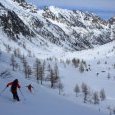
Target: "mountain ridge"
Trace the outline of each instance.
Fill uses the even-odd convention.
[[[45,7],[43,10],[39,9],[37,11],[37,8],[30,4],[29,4],[23,0],[9,0],[5,1],[1,0],[1,7],[5,6],[4,7],[6,11],[6,13],[8,9],[7,17],[4,17],[4,15],[1,15],[0,26],[1,24],[2,31],[3,29],[9,38],[9,36],[12,38],[19,41],[19,39],[25,39],[29,40],[32,44],[39,44],[43,45],[44,44],[47,49],[51,46],[52,48],[52,45],[63,49],[69,51],[75,51],[93,48],[96,46],[105,44],[114,40],[113,35],[111,37],[111,32],[115,33],[115,31],[113,32],[114,28],[115,27],[111,28],[111,25],[113,25],[114,20],[110,21],[106,21],[95,15],[90,13],[85,13],[80,11],[63,9],[52,6],[48,7]],[[6,20],[9,21],[10,19],[10,24],[6,26],[4,21],[2,20]],[[9,17],[9,12],[11,12],[10,14],[13,14],[13,17],[15,16],[15,18]],[[17,23],[13,23],[14,19]],[[11,30],[13,31],[8,31]]]

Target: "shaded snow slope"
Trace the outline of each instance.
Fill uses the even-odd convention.
[[[18,90],[19,96],[21,100],[20,102],[15,102],[12,100],[12,96],[10,93],[9,88],[6,89],[0,96],[0,109],[1,107],[0,113],[4,115],[10,114],[15,115],[25,115],[23,114],[32,115],[39,115],[37,114],[44,115],[48,115],[46,114],[53,115],[64,115],[64,114],[68,115],[72,114],[73,115],[79,114],[80,115],[106,115],[106,114],[99,112],[90,108],[86,107],[76,104],[72,103],[72,102],[67,100],[63,97],[59,96],[55,94],[50,90],[49,90],[30,81],[28,81],[19,76],[21,75],[20,74],[18,75],[16,74],[18,79],[19,79],[21,86],[22,87],[21,90],[25,98],[25,101],[24,99],[22,95],[21,95],[19,91]],[[26,88],[25,85],[29,84],[30,82],[32,83],[35,89],[33,94],[30,94]],[[0,89],[3,89],[7,82],[12,80],[13,78],[11,79],[5,79],[0,81],[1,82]]]

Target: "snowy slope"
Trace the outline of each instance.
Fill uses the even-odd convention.
[[[73,115],[77,113],[81,115],[86,115],[84,114],[91,115],[97,115],[109,114],[110,111],[106,108],[111,107],[111,109],[114,109],[115,105],[115,95],[114,91],[115,83],[114,76],[115,76],[114,72],[114,68],[113,64],[115,64],[114,57],[115,55],[114,42],[111,43],[107,44],[95,49],[91,50],[75,52],[73,56],[72,53],[63,54],[63,55],[56,56],[54,57],[61,61],[46,61],[46,63],[51,63],[49,64],[54,65],[54,63],[57,63],[59,68],[60,77],[62,82],[64,86],[63,93],[62,91],[61,96],[58,96],[58,89],[49,89],[49,83],[46,83],[46,81],[43,81],[43,86],[37,84],[35,79],[34,74],[27,80],[26,81],[25,77],[20,59],[16,58],[17,61],[21,68],[20,69],[13,72],[10,63],[11,63],[10,59],[10,55],[6,53],[2,53],[0,57],[0,64],[2,68],[0,70],[0,75],[3,71],[7,70],[7,74],[4,75],[0,77],[1,82],[0,89],[2,90],[6,86],[7,82],[11,81],[16,78],[18,78],[22,87],[21,89],[26,99],[25,101],[24,99],[20,92],[18,92],[21,99],[21,102],[16,102],[12,103],[12,96],[9,91],[11,89],[5,89],[7,90],[3,93],[2,93],[0,97],[0,101],[2,102],[2,106],[1,113],[6,114],[9,110],[9,113],[14,114],[18,111],[24,112],[29,114],[31,115],[34,111],[36,115],[40,113],[44,115],[48,113],[49,114],[53,115],[54,113],[57,114],[67,114],[69,115],[70,113]],[[102,89],[104,89],[106,94],[106,100],[103,101],[96,105],[88,103],[84,104],[83,101],[83,97],[82,93],[78,94],[78,97],[75,96],[75,92],[73,90],[77,83],[80,87],[82,83],[86,83],[89,87],[92,92],[97,91],[99,92]],[[79,72],[79,68],[75,68],[71,62],[68,66],[68,64],[61,62],[63,61],[61,60],[66,61],[66,59],[70,59],[76,58],[74,57],[85,60],[87,64],[87,66],[90,64],[91,71],[85,71],[82,73]],[[35,89],[34,94],[31,95],[24,86],[25,86],[30,83],[34,84]],[[29,64],[33,65],[35,59],[33,58],[28,58]],[[39,57],[41,57],[45,58],[43,54],[39,54]],[[5,111],[6,106],[8,109],[8,111]],[[108,73],[110,74],[110,78],[108,78]],[[96,64],[99,62],[100,60],[100,64]],[[98,77],[97,73],[99,73]],[[104,63],[107,62],[107,64]],[[104,72],[101,71],[106,71]],[[100,111],[99,113],[97,112]]]
[[[0,73],[7,69],[7,71],[10,73],[4,76],[0,75],[0,81],[1,83],[0,88],[1,90],[4,89],[7,83],[15,79],[16,78],[18,78],[21,86],[21,90],[23,94],[23,95],[21,94],[19,90],[18,91],[19,96],[21,101],[20,102],[16,102],[12,100],[12,96],[10,92],[10,88],[7,88],[4,92],[0,93],[0,114],[6,115],[9,114],[16,115],[14,114],[21,115],[19,114],[25,115],[23,114],[34,115],[32,114],[36,115],[40,114],[41,115],[48,115],[46,114],[53,115],[64,115],[62,114],[71,115],[69,114],[76,115],[76,114],[83,115],[105,115],[107,114],[98,111],[98,109],[96,109],[74,103],[66,99],[65,98],[64,96],[60,96],[52,90],[44,87],[44,86],[39,85],[34,81],[29,80],[25,79],[23,74],[19,71],[14,72],[12,71],[10,66],[9,65],[10,61],[9,58],[10,56],[2,52],[2,56],[0,56],[0,64],[2,65],[0,69]],[[33,85],[34,89],[33,93],[31,94],[27,89],[25,86],[31,83]]]
[[[66,68],[67,69],[63,70],[61,65],[60,71],[62,76],[62,82],[64,83],[65,89],[65,93],[70,99],[71,100],[75,101],[75,98],[78,103],[80,99],[82,101],[80,97],[80,93],[79,96],[77,98],[73,97],[75,96],[75,93],[73,91],[74,88],[77,83],[80,87],[82,83],[86,83],[89,86],[90,90],[94,92],[95,91],[99,92],[102,89],[104,89],[106,93],[106,99],[105,101],[100,103],[98,107],[102,109],[102,108],[107,109],[108,105],[109,106],[113,108],[115,107],[115,94],[114,90],[115,84],[115,71],[114,67],[115,61],[114,59],[115,55],[115,42],[112,42],[94,49],[90,50],[77,52],[69,53],[69,52],[63,56],[63,60],[70,59],[70,60],[74,58],[78,59],[85,60],[87,64],[87,68],[91,67],[89,68],[91,69],[87,72],[86,70],[84,73],[80,73],[78,69],[75,68],[73,69],[70,63],[69,68],[67,65]],[[98,72],[98,76],[97,74]]]
[[[64,99],[63,97],[60,97],[56,95],[52,94],[52,92],[47,89],[43,87],[41,87],[35,84],[34,87],[36,87],[35,92],[34,94],[31,94],[24,88],[21,89],[23,93],[26,98],[26,100],[23,100],[23,98],[20,94],[20,91],[19,93],[21,100],[21,102],[14,102],[12,101],[10,93],[8,89],[0,96],[1,108],[0,113],[5,115],[9,114],[16,115],[14,114],[21,115],[19,114],[25,115],[23,114],[32,115],[39,115],[37,114],[44,115],[48,115],[46,114],[53,115],[64,115],[64,114],[68,115],[72,114],[73,115],[79,114],[80,115],[99,115],[106,115],[103,113],[101,113],[95,110],[91,110],[90,108],[81,106],[73,103]],[[25,84],[29,82],[25,81],[26,80],[21,81],[22,79],[20,80],[21,84],[23,81],[22,88]],[[6,82],[7,81],[3,82],[3,81],[0,83],[5,84]]]

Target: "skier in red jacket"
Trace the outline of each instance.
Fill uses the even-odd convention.
[[[7,84],[7,87],[11,86],[11,91],[13,95],[13,99],[18,100],[16,101],[20,101],[19,97],[17,93],[17,88],[20,88],[20,86],[18,82],[18,79],[15,79],[14,81]]]

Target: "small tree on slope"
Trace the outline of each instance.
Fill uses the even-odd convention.
[[[77,98],[79,91],[80,93],[80,89],[77,83],[74,89],[75,94],[76,92],[76,96]]]

